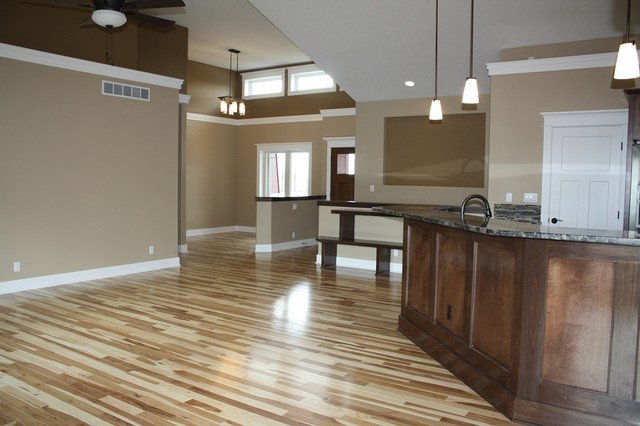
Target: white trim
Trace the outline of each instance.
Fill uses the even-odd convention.
[[[189,104],[191,99],[191,95],[185,94],[179,94],[179,103],[182,104]]]
[[[265,253],[286,250],[297,248],[305,246],[317,245],[318,244],[314,237],[309,239],[299,240],[278,243],[272,244],[255,244],[255,253]]]
[[[609,53],[604,53],[584,55],[559,57],[500,62],[486,64],[489,76],[541,72],[569,70],[592,68],[614,67],[617,53],[613,52]]]
[[[353,108],[347,108],[325,109],[320,109],[320,113],[323,118],[331,117],[348,116],[356,116],[356,107]]]
[[[184,80],[175,78],[130,69],[98,63],[51,53],[25,48],[3,43],[0,43],[0,57],[64,69],[102,76],[121,79],[160,86],[175,89],[181,89]]]
[[[306,65],[288,67],[288,77],[287,81],[288,87],[287,96],[293,96],[321,93],[334,92],[336,91],[336,83],[334,79],[324,71],[320,69],[314,64],[310,64]],[[333,83],[330,87],[317,88],[304,90],[295,90],[292,88],[292,84],[297,75],[311,72],[316,73],[320,72],[329,77]]]
[[[311,194],[312,188],[313,142],[287,142],[285,143],[261,143],[255,144],[257,149],[256,166],[256,194],[263,197],[263,188],[265,187],[266,171],[264,165],[264,154],[274,152],[284,152],[288,153],[295,152],[304,152],[309,154],[309,178],[307,194]],[[291,197],[287,192],[290,187],[289,183],[290,177],[290,156],[286,155],[285,182],[285,197]]]
[[[244,232],[253,233],[257,232],[255,227],[240,226],[236,225],[234,226],[219,227],[207,228],[191,229],[186,231],[186,237],[197,236],[215,234],[221,233],[238,232]]]
[[[628,109],[614,109],[612,110],[570,111],[548,112],[540,112],[544,120],[542,172],[542,181],[540,202],[541,212],[541,222],[543,225],[548,224],[550,203],[551,175],[551,146],[553,138],[553,128],[589,126],[624,126],[623,133],[624,152],[626,152],[626,141],[628,118]],[[620,211],[624,211],[624,196],[621,196],[620,205]],[[625,180],[621,179],[622,188],[619,194],[624,195],[624,186]],[[623,154],[623,168],[626,168],[626,156]]]
[[[210,115],[191,113],[187,113],[187,120],[213,123],[218,124],[223,124],[235,126],[260,125],[265,124],[274,124],[322,121],[322,116],[318,114],[270,117],[259,118],[239,119],[234,119]]]
[[[355,258],[341,257],[336,257],[336,266],[343,267],[375,271],[376,269],[376,260],[368,260]],[[395,263],[390,263],[390,272],[395,273],[402,273],[402,263],[397,263],[393,262]],[[319,265],[321,264],[322,256],[321,254],[316,254],[316,264]]]
[[[285,95],[285,86],[287,83],[285,79],[285,68],[277,68],[268,70],[245,72],[240,74],[242,81],[242,98],[246,100],[255,99],[259,99],[277,97],[281,97]],[[270,77],[280,77],[282,84],[282,90],[278,92],[256,95],[251,95],[246,93],[246,84],[248,80],[269,78]]]
[[[188,245],[186,244],[180,244],[182,245],[178,245],[178,253],[188,253]]]
[[[326,166],[326,199],[329,200],[330,198],[331,186],[331,148],[348,147],[355,147],[355,136],[347,136],[345,137],[327,137],[323,138],[327,143]]]
[[[180,258],[171,258],[127,264],[86,270],[43,276],[0,282],[0,294],[5,294],[17,292],[44,288],[61,285],[114,277],[169,268],[180,267]]]

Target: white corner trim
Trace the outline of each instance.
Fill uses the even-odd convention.
[[[309,239],[298,240],[279,243],[273,244],[255,244],[255,253],[263,253],[272,252],[297,248],[305,246],[317,245],[318,244],[314,237]]]
[[[181,89],[184,80],[120,67],[99,63],[41,51],[21,47],[3,43],[0,43],[0,57],[64,69],[102,76],[155,85],[175,89]]]
[[[182,104],[189,104],[191,99],[191,95],[185,94],[179,94],[179,103]]]
[[[128,264],[72,272],[29,278],[0,282],[0,294],[5,294],[50,287],[55,286],[120,276],[169,268],[180,267],[180,258],[171,258]]]
[[[222,124],[235,126],[237,120],[229,118],[221,117],[210,115],[200,114],[188,112],[187,115],[187,120],[195,121],[212,123],[217,124]]]
[[[541,112],[544,119],[544,127],[568,127],[596,125],[600,126],[607,125],[623,125],[628,123],[628,109],[614,109],[610,110],[599,110],[577,111]]]
[[[547,58],[525,60],[487,63],[488,76],[552,71],[570,70],[590,68],[614,67],[617,53],[613,52],[611,53],[604,53],[584,55]]]
[[[255,227],[240,226],[236,225],[234,226],[218,227],[208,228],[192,229],[186,231],[186,237],[196,236],[216,234],[220,233],[237,232],[242,232],[253,233],[257,232]]]
[[[320,113],[323,118],[331,117],[350,116],[355,116],[356,114],[356,108],[339,108],[335,109],[324,109],[320,110]]]
[[[188,253],[188,245],[186,244],[180,244],[182,245],[178,245],[178,253]]]
[[[343,257],[336,257],[336,266],[343,267],[375,271],[376,269],[376,264],[375,260],[369,260],[353,258]],[[390,263],[390,272],[397,273],[402,273],[402,263]],[[321,254],[316,254],[316,264],[321,265],[322,256]]]

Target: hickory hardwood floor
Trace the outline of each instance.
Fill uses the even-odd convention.
[[[360,425],[459,424],[505,424],[510,423],[486,402],[396,331],[400,292],[400,277],[376,278],[373,273],[341,269],[334,271],[316,269],[314,247],[255,256],[253,235],[236,233],[192,238],[181,268],[0,296],[0,424],[128,424],[157,425],[168,424],[295,425],[356,424]]]

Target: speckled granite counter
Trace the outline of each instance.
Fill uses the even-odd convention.
[[[404,218],[412,219],[463,230],[489,235],[521,238],[579,242],[631,246],[640,246],[640,235],[632,231],[606,231],[585,229],[567,228],[531,224],[493,218],[483,227],[484,218],[476,215],[468,215],[464,224],[458,212],[446,211],[456,208],[449,206],[402,205],[386,205],[372,208],[373,210]]]

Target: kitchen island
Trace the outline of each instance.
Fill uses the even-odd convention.
[[[639,316],[640,312],[640,241],[633,232],[581,230],[534,225],[494,219],[484,223],[484,217],[469,216],[462,222],[459,213],[441,208],[402,205],[377,207],[373,210],[404,218],[403,291],[399,330],[511,419],[537,424],[640,424]]]

